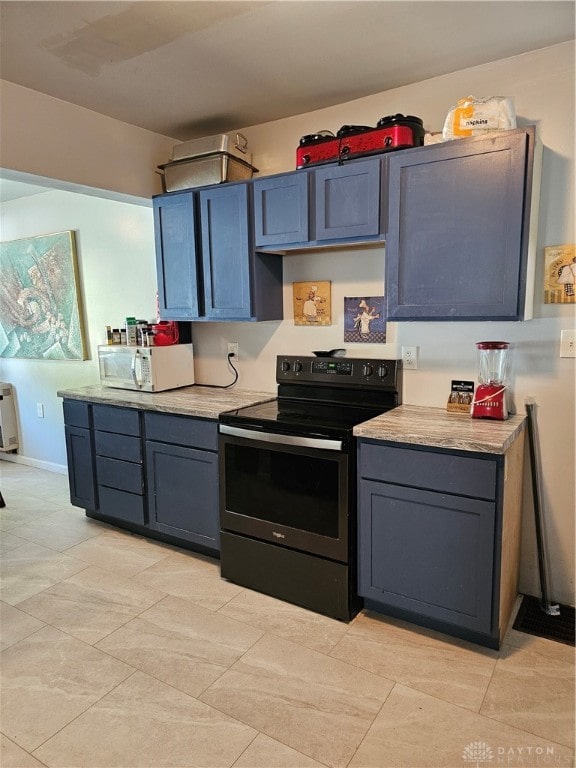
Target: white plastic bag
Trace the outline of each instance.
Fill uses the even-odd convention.
[[[443,140],[448,140],[479,135],[499,130],[504,130],[516,128],[516,118],[514,108],[510,98],[496,96],[483,98],[476,98],[472,95],[458,101],[455,107],[451,108],[447,115],[443,129]]]

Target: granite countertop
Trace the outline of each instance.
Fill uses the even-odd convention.
[[[358,437],[402,443],[488,453],[504,454],[525,427],[525,415],[512,415],[505,421],[473,419],[468,414],[449,413],[444,409],[440,408],[406,405],[403,405],[354,427],[354,435]]]
[[[90,386],[74,389],[61,390],[56,393],[59,397],[86,401],[96,403],[204,418],[217,419],[222,412],[275,399],[275,393],[213,388],[200,384],[162,392],[149,393],[98,386]]]

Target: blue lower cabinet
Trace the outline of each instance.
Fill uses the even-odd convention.
[[[146,452],[148,491],[149,523],[151,529],[161,532],[215,551],[219,551],[218,482],[217,453],[186,447],[146,441]]]
[[[132,493],[116,488],[99,485],[99,513],[107,518],[123,523],[128,523],[143,526],[146,522],[144,500],[142,495]]]
[[[65,432],[70,498],[72,504],[94,512],[97,508],[97,490],[95,478],[94,459],[94,452],[91,429],[65,425]]]
[[[95,471],[95,455],[92,424],[92,409],[90,404],[85,402],[65,399],[63,403],[63,412],[65,428],[65,437],[69,486],[71,504],[78,506],[90,511],[96,511],[98,504],[98,498]]]
[[[360,591],[363,596],[391,607],[417,613],[418,615],[488,634],[492,628],[492,592],[493,570],[494,503],[402,487],[383,483],[365,481],[361,483],[360,520],[362,556],[360,560]]]
[[[362,441],[359,448],[358,544],[359,554],[358,590],[368,608],[498,648],[501,628],[499,624],[501,534],[504,464],[503,456],[483,456],[438,450],[418,450]]]
[[[142,526],[146,525],[146,513],[144,501],[144,478],[142,457],[141,416],[138,410],[116,406],[100,405],[92,405],[94,434],[95,464],[98,489],[98,502],[97,513],[108,520],[131,525]]]
[[[85,509],[88,515],[139,533],[215,554],[219,552],[218,466],[217,455],[218,444],[217,421],[117,406],[95,405],[80,401],[65,401],[64,409],[71,503]]]

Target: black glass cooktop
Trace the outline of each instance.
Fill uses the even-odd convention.
[[[350,437],[354,426],[368,420],[385,411],[386,407],[368,407],[336,405],[298,400],[278,399],[256,405],[242,408],[221,414],[220,419],[222,423],[250,429],[291,434],[318,435],[333,437]]]

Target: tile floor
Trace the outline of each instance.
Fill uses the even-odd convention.
[[[570,647],[510,630],[500,653],[370,613],[362,613],[348,626],[220,580],[218,562],[93,521],[68,503],[67,477],[7,461],[0,461],[0,486],[7,505],[1,512],[2,576],[1,607],[1,765],[5,768],[48,766],[60,768],[309,768],[323,766],[342,768],[529,766],[573,766],[574,755],[574,652]]]

